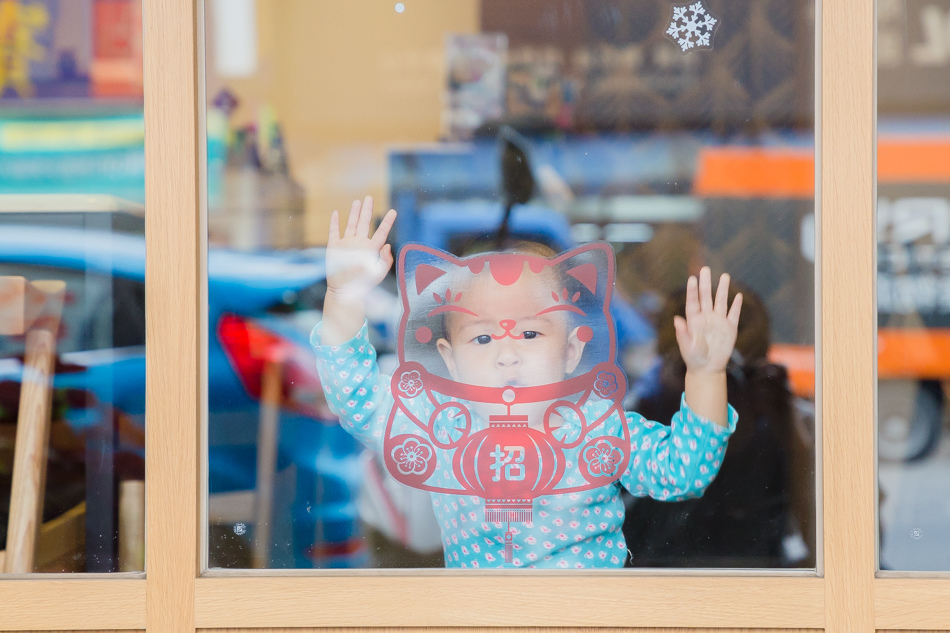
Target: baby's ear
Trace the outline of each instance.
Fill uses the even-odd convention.
[[[439,353],[442,358],[451,377],[454,381],[458,381],[457,367],[455,361],[451,344],[445,338],[440,338],[437,342],[437,348]]]
[[[580,327],[576,327],[568,334],[567,348],[565,358],[565,374],[568,375],[575,371],[582,357],[586,342],[582,340],[579,336]]]

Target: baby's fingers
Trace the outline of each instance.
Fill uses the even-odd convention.
[[[347,220],[347,224],[344,230],[344,237],[351,237],[356,235],[356,230],[360,212],[360,201],[355,199],[351,205],[350,213]]]
[[[708,266],[704,266],[700,271],[699,286],[699,299],[701,308],[703,312],[707,312],[713,309],[711,286],[711,271]]]
[[[372,239],[373,242],[376,246],[381,248],[386,241],[395,221],[397,214],[395,210],[391,209],[387,213],[383,218]]]
[[[387,243],[379,252],[377,261],[373,268],[373,273],[374,277],[373,281],[374,285],[380,283],[385,277],[393,265],[394,259],[392,253],[391,246]]]
[[[700,306],[698,294],[698,283],[695,276],[689,276],[687,284],[685,314],[687,319],[691,319],[700,313]]]
[[[339,214],[337,210],[331,212],[328,237],[328,245],[333,244],[340,239],[339,228]]]
[[[721,315],[726,316],[728,304],[728,295],[730,282],[730,278],[728,274],[721,275],[715,299],[715,311]]]
[[[369,237],[369,229],[372,218],[373,204],[373,200],[372,196],[367,195],[364,199],[361,210],[360,211],[356,234],[360,237]]]
[[[743,297],[742,293],[738,293],[735,298],[727,316],[728,321],[735,327],[737,328],[738,326]]]
[[[387,244],[381,249],[380,255],[380,260],[385,267],[387,273],[394,262],[391,245]]]
[[[677,315],[678,316],[674,316],[674,328],[677,341],[681,351],[689,349],[692,343],[691,336],[690,336],[686,319]]]

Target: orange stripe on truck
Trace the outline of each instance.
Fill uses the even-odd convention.
[[[767,148],[757,147],[706,147],[699,152],[694,191],[697,196],[743,198],[811,198],[814,194],[814,159],[812,150],[792,147]],[[880,139],[878,146],[878,182],[883,183],[950,183],[950,139],[929,140],[916,138]]]
[[[881,328],[878,335],[878,379],[895,379],[906,378],[920,380],[950,380],[950,328],[918,329]],[[770,348],[769,360],[787,368],[793,392],[800,396],[811,397],[815,391],[815,355],[813,346],[775,344]]]
[[[931,379],[950,378],[950,329],[941,328],[912,330],[882,329],[878,337],[878,370],[880,378],[912,378]]]
[[[811,197],[814,191],[814,158],[811,150],[751,148],[723,148],[712,147],[702,149],[699,154],[697,174],[694,186],[694,193],[699,196],[716,197],[792,198]]]
[[[934,183],[943,183],[950,182],[950,141],[943,139],[930,141],[919,139],[879,141],[878,158],[878,182],[915,183],[919,182]]]

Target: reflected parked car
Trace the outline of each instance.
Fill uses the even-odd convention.
[[[210,248],[208,255],[208,480],[212,526],[209,553],[211,566],[247,567],[254,536],[253,509],[257,477],[257,448],[264,361],[278,359],[282,366],[274,496],[267,567],[360,567],[366,559],[354,502],[359,483],[358,444],[340,428],[325,406],[308,339],[309,329],[318,318],[325,291],[323,260],[321,252],[245,253]],[[0,275],[24,276],[29,279],[62,279],[67,285],[54,384],[54,416],[45,517],[50,518],[81,501],[86,501],[86,571],[116,570],[115,492],[118,480],[144,478],[145,346],[145,257],[144,220],[122,211],[108,210],[34,214],[0,213]],[[15,423],[22,369],[23,337],[0,337],[0,424],[9,431]],[[0,451],[0,465],[11,456]],[[0,509],[5,514],[7,506],[0,497]],[[0,476],[9,480],[9,467]]]

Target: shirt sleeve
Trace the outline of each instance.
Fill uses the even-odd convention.
[[[718,472],[724,456],[728,439],[734,431],[739,416],[732,406],[728,405],[728,425],[723,427],[697,414],[687,405],[684,393],[679,411],[673,416],[670,426],[648,420],[636,413],[627,413],[627,421],[631,436],[631,456],[627,470],[620,481],[630,493],[638,497],[649,496],[659,500],[675,501],[701,496]]]
[[[376,352],[368,339],[368,328],[366,322],[352,339],[340,345],[329,346],[320,344],[322,321],[314,329],[309,340],[316,355],[316,363],[325,397],[330,410],[339,417],[341,426],[358,440],[378,454],[382,452],[383,436],[394,402],[391,392],[391,381],[389,376],[380,375]]]

